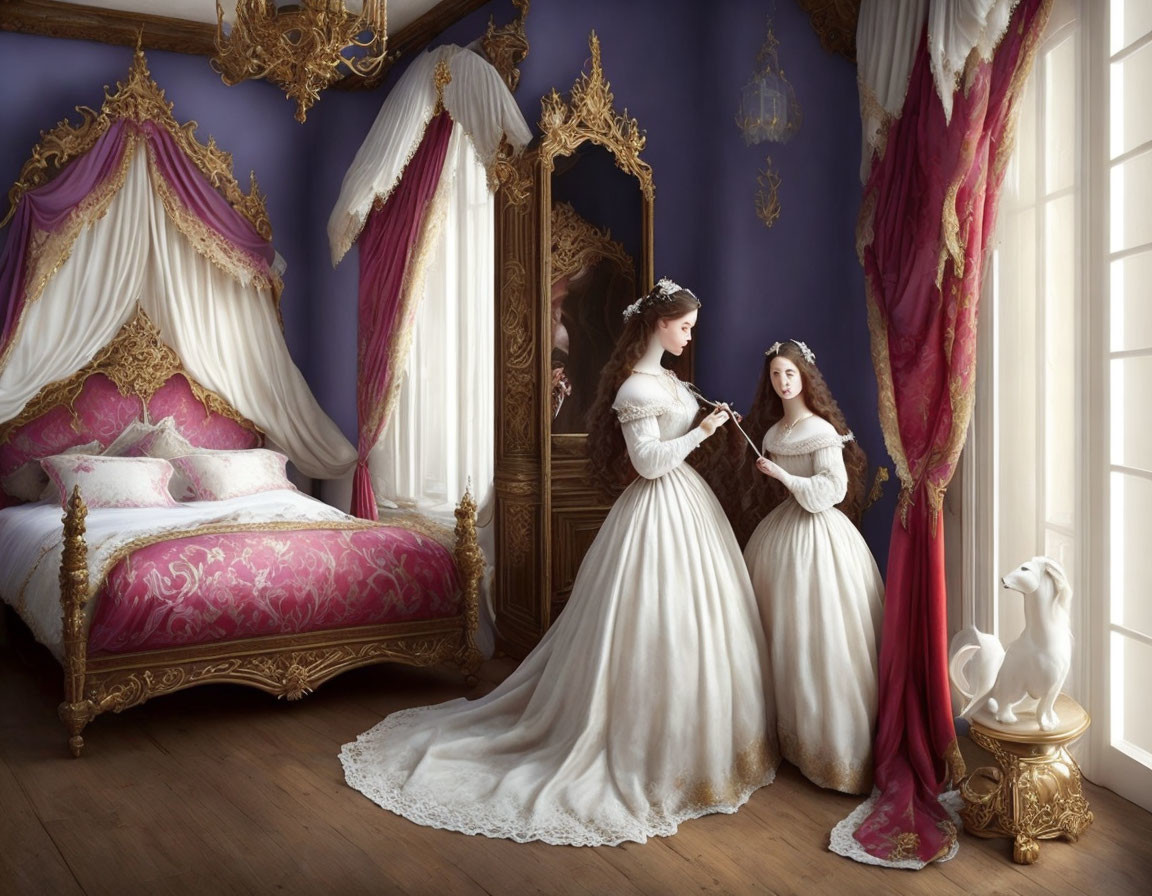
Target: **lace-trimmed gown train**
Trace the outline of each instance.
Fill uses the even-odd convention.
[[[611,845],[673,834],[681,821],[714,812],[734,813],[756,789],[772,782],[779,761],[763,633],[751,585],[736,540],[716,498],[701,477],[682,461],[703,437],[692,425],[697,404],[676,377],[633,374],[620,389],[615,403],[633,464],[641,475],[616,501],[580,567],[567,607],[535,649],[505,681],[487,696],[397,712],[341,750],[347,782],[383,807],[420,824],[493,837],[573,845]]]

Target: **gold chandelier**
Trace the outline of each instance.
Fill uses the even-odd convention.
[[[379,75],[387,66],[387,0],[353,0],[346,6],[345,0],[298,0],[290,3],[279,0],[235,0],[235,19],[228,30],[221,0],[216,0],[218,20],[212,66],[229,86],[251,78],[263,78],[278,84],[297,105],[295,118],[303,124],[308,109],[319,99],[319,92],[341,77],[340,66],[366,79]],[[350,49],[364,52],[350,56],[343,55]]]

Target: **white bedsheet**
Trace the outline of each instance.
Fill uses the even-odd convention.
[[[355,518],[295,490],[274,490],[222,501],[186,502],[171,508],[89,509],[86,521],[87,562],[91,589],[97,590],[105,563],[120,547],[142,536],[163,533],[175,535],[207,525],[237,523],[351,521]],[[0,597],[17,611],[38,640],[62,660],[62,628],[59,581],[63,534],[61,508],[56,502],[43,502],[0,509]],[[95,603],[90,600],[85,610],[90,619]]]

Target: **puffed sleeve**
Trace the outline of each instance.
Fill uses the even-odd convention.
[[[655,479],[669,472],[683,462],[687,455],[705,439],[704,432],[697,426],[686,434],[675,439],[661,440],[657,416],[653,414],[638,416],[620,409],[619,413],[622,429],[631,463],[641,477]]]
[[[799,476],[786,473],[781,480],[802,507],[812,513],[818,513],[836,506],[846,496],[848,480],[847,473],[843,458],[843,446],[839,443],[818,449],[814,453],[814,472],[812,476]]]

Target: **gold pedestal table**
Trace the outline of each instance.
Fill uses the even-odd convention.
[[[1053,730],[1041,732],[1034,712],[1022,712],[1015,723],[998,723],[986,709],[976,712],[971,720],[969,735],[975,743],[992,753],[999,767],[979,767],[961,781],[960,789],[964,804],[960,812],[966,832],[981,837],[1013,837],[1013,860],[1020,864],[1032,864],[1039,858],[1039,840],[1060,837],[1073,842],[1094,819],[1083,794],[1080,770],[1066,748],[1086,731],[1091,721],[1086,711],[1073,699],[1062,693],[1053,707],[1060,720]]]

